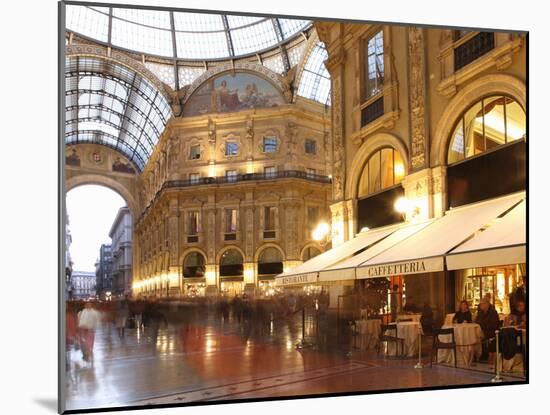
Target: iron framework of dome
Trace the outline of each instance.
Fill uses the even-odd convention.
[[[117,150],[135,164],[139,171],[143,169],[166,124],[172,113],[170,106],[166,98],[147,80],[137,73],[115,62],[94,57],[75,56],[66,58],[65,73],[65,144],[96,143]]]
[[[225,60],[251,55],[275,48],[287,42],[311,25],[309,20],[187,12],[158,10],[84,6],[68,4],[66,8],[66,26],[68,30],[96,41],[129,51],[158,57],[187,60]]]

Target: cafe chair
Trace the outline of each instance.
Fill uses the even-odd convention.
[[[387,342],[385,343],[391,342],[395,343],[395,357],[399,356],[399,345],[401,345],[401,355],[404,351],[404,339],[397,337],[397,324],[386,325],[382,324],[380,334],[378,345],[378,353],[379,355],[382,343]]]
[[[453,351],[454,363],[455,369],[457,366],[457,346],[455,341],[454,330],[453,328],[443,328],[439,329],[433,329],[433,340],[432,347],[430,355],[430,368],[433,364],[433,357],[435,353],[436,358],[437,360],[437,351],[440,349],[447,349]],[[449,335],[452,337],[450,342],[447,341],[443,342],[438,336]]]

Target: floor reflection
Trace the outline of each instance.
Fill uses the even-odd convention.
[[[165,312],[168,320],[157,328],[127,329],[122,339],[111,323],[104,322],[96,332],[93,360],[85,361],[80,350],[72,346],[67,355],[67,409],[189,402],[200,400],[234,399],[404,388],[443,385],[486,383],[491,378],[485,373],[442,367],[437,367],[420,372],[412,368],[415,361],[382,359],[373,352],[354,351],[351,357],[343,350],[335,345],[319,349],[296,350],[296,345],[301,338],[301,320],[297,318],[274,319],[260,325],[232,318],[219,318],[214,311],[204,310],[182,318],[178,313]]]

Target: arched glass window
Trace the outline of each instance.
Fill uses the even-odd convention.
[[[309,247],[305,249],[302,255],[302,259],[303,261],[307,261],[312,258],[320,254],[321,252],[318,248],[314,247]]]
[[[524,138],[526,134],[526,116],[524,110],[514,99],[504,96],[491,96],[482,99],[474,104],[459,118],[451,136],[448,151],[448,163],[451,164],[482,153],[499,146]]]
[[[183,276],[187,278],[198,277],[203,277],[205,272],[205,261],[204,257],[201,253],[197,252],[191,252],[185,257],[183,265]]]
[[[359,198],[367,196],[400,183],[405,175],[405,168],[403,160],[399,152],[392,148],[388,147],[379,150],[373,153],[365,165],[359,182],[358,195]]]
[[[243,274],[243,258],[241,254],[238,250],[234,249],[230,249],[222,254],[220,261],[220,276],[239,276]]]
[[[273,247],[268,247],[263,250],[260,255],[258,259],[258,275],[274,274],[278,274],[283,272],[283,258],[281,252],[277,249]]]

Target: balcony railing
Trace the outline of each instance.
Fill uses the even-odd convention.
[[[309,180],[324,183],[332,183],[329,176],[311,174],[303,171],[291,170],[285,170],[283,171],[264,173],[253,173],[228,176],[210,177],[202,177],[198,179],[188,180],[174,180],[164,182],[162,188],[184,187],[202,185],[206,185],[234,183],[263,180],[272,180],[284,178],[296,178]]]
[[[209,185],[231,184],[267,180],[273,180],[291,178],[301,179],[316,182],[330,184],[332,181],[330,176],[312,174],[304,171],[292,170],[284,170],[282,171],[263,173],[254,173],[214,177],[205,177],[182,180],[165,181],[162,186],[157,192],[154,198],[136,221],[136,224],[140,222],[147,212],[153,203],[164,189]]]
[[[478,34],[456,47],[454,51],[454,67],[456,71],[477,59],[491,50],[495,47],[494,32],[479,32]]]

